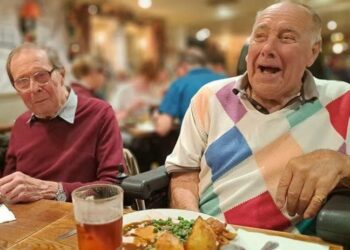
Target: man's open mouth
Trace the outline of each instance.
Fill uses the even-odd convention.
[[[262,73],[267,73],[274,74],[280,71],[281,71],[281,69],[277,67],[267,66],[259,65],[258,68]]]

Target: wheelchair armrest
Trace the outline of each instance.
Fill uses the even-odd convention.
[[[327,241],[341,244],[346,246],[350,246],[350,190],[341,192],[337,192],[332,195],[320,211],[317,216],[316,225],[316,232],[318,236]]]
[[[145,172],[132,176],[125,178],[121,183],[121,187],[123,188],[125,195],[131,198],[146,200],[151,198],[156,193],[161,190],[166,189],[166,193],[167,192],[169,181],[170,179],[166,171],[164,165],[157,168],[146,172]]]

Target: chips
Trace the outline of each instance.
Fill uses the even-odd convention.
[[[192,231],[185,244],[185,249],[188,250],[195,250],[199,249],[204,250],[215,250],[218,248],[216,240],[217,235],[216,235],[214,231],[209,224],[200,217],[198,217],[194,225],[193,226]]]
[[[180,217],[176,221],[169,218],[166,220],[148,220],[129,224],[123,227],[123,232],[124,238],[133,237],[133,242],[123,243],[123,250],[139,249],[174,250],[193,250],[197,249],[206,250],[215,250],[220,249],[221,246],[226,244],[235,237],[234,233],[228,231],[225,224],[213,218],[205,220],[199,216],[196,221],[186,220]]]

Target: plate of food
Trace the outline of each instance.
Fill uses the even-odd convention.
[[[159,250],[192,250],[196,249],[211,250],[221,249],[235,238],[236,234],[234,228],[208,215],[191,211],[175,209],[151,209],[130,213],[123,216],[123,250],[145,249],[148,250],[154,249]]]

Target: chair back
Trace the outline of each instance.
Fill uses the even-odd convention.
[[[131,176],[137,175],[141,172],[139,170],[138,163],[135,157],[131,152],[131,151],[125,148],[123,148],[123,153],[125,164],[127,168],[130,177]],[[141,199],[134,199],[134,202],[130,202],[132,203],[131,206],[132,209],[141,210],[145,210],[146,208],[145,201]]]
[[[5,134],[0,134],[0,178],[2,175],[2,173],[4,169],[5,165],[6,152],[8,147],[9,141],[9,135]]]
[[[138,163],[135,157],[131,152],[129,149],[123,148],[123,152],[124,158],[125,163],[128,170],[129,175],[132,176],[140,173]]]

